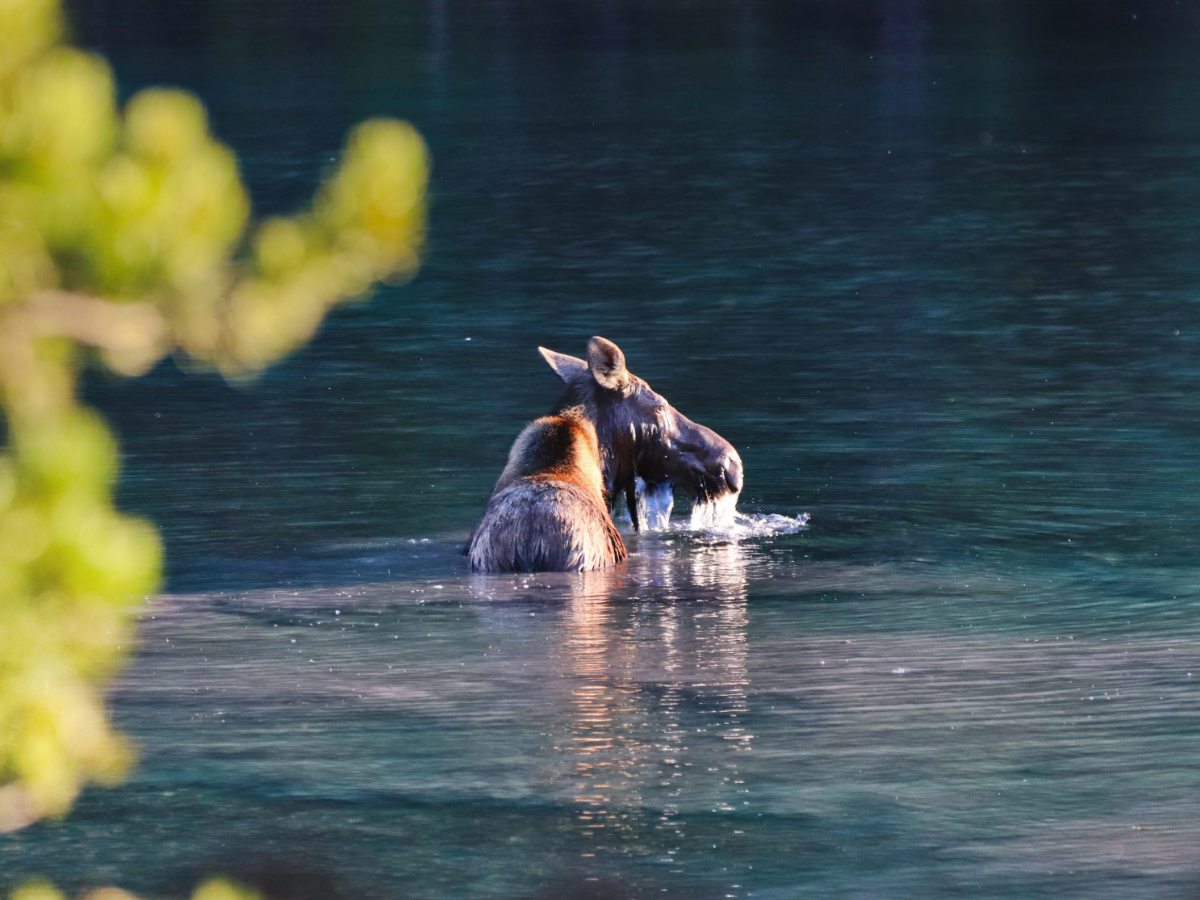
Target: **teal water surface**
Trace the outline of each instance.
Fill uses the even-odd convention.
[[[428,257],[417,279],[334,316],[310,347],[247,388],[165,364],[134,384],[92,377],[86,393],[117,426],[126,452],[121,504],[159,523],[168,549],[168,585],[145,615],[139,652],[112,689],[113,718],[140,746],[141,763],[123,786],[89,789],[68,817],[0,838],[0,890],[41,874],[72,890],[111,883],[155,897],[184,897],[204,874],[229,872],[285,898],[1157,897],[1200,897],[1198,538],[1200,514],[1200,17],[1186,4],[1084,4],[508,2],[156,4],[111,0],[74,7],[79,39],[110,56],[125,94],[149,83],[180,83],[205,97],[216,132],[238,152],[259,212],[288,210],[306,197],[352,123],[375,112],[408,117],[428,140],[434,162]],[[671,531],[632,536],[626,569],[590,575],[470,576],[459,553],[518,430],[554,403],[557,383],[535,347],[580,354],[593,333],[619,342],[631,366],[686,414],[731,439],[747,466],[740,510],[754,522],[809,513],[809,526],[741,536],[688,529],[685,502]]]

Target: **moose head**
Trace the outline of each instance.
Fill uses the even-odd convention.
[[[669,501],[670,489],[677,487],[701,503],[742,491],[743,465],[733,445],[712,430],[688,419],[641,379],[627,370],[623,353],[616,344],[599,336],[590,338],[586,361],[540,347],[539,351],[567,387],[555,410],[581,405],[597,431],[606,489],[611,500],[624,495],[635,530],[639,529],[638,503],[639,480],[647,494],[666,492]]]

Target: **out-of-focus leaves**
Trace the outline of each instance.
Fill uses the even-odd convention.
[[[353,130],[339,165],[318,192],[311,211],[249,227],[249,202],[232,152],[211,137],[203,104],[183,91],[144,90],[119,111],[111,71],[103,60],[60,43],[64,17],[56,0],[0,0],[0,402],[9,445],[0,452],[0,832],[67,811],[83,783],[118,777],[133,757],[129,746],[110,730],[100,691],[133,639],[133,617],[158,586],[161,546],[152,525],[119,513],[111,504],[119,453],[106,424],[76,403],[78,366],[94,358],[121,374],[138,374],[172,351],[235,377],[250,375],[306,342],[332,307],[366,293],[377,280],[408,278],[416,269],[423,238],[428,161],[422,140],[409,125],[380,118]],[[200,887],[197,900],[242,900],[253,895],[223,881]],[[26,900],[58,898],[54,888],[34,883],[14,895]]]
[[[357,127],[350,136],[341,166],[321,189],[311,214],[288,219],[268,219],[253,239],[257,276],[245,279],[234,290],[227,333],[233,342],[216,354],[218,364],[230,374],[256,369],[307,341],[332,305],[366,292],[374,281],[408,277],[415,271],[424,234],[424,188],[429,172],[423,141],[410,126],[391,120],[371,120]]]
[[[216,878],[207,881],[200,885],[192,895],[192,900],[257,900],[258,894],[254,891],[226,879]]]
[[[192,900],[259,900],[260,895],[255,891],[223,878],[212,878],[200,884],[192,894]],[[11,900],[64,900],[63,894],[48,882],[36,881],[20,886],[10,894]],[[90,891],[83,895],[83,900],[140,900],[136,895],[114,887],[103,887]]]
[[[7,79],[13,71],[27,63],[59,38],[63,25],[61,9],[57,0],[0,0],[0,21],[5,27],[0,28],[0,78]]]
[[[64,900],[63,894],[47,882],[37,881],[28,883],[19,887],[9,895],[12,900]]]

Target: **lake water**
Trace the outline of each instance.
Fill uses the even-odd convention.
[[[334,316],[311,346],[246,388],[165,364],[133,384],[92,377],[86,393],[115,423],[127,452],[120,502],[161,525],[169,555],[166,593],[147,609],[140,649],[112,690],[113,718],[140,746],[140,764],[123,786],[88,789],[70,816],[0,839],[0,890],[40,873],[71,889],[110,882],[155,897],[183,897],[206,873],[234,873],[280,898],[548,898],[1200,897],[1200,538],[1200,14],[1172,3],[681,2],[186,2],[82,0],[73,9],[80,39],[111,57],[124,93],[153,82],[183,85],[205,98],[217,133],[237,150],[260,213],[302,203],[352,123],[376,112],[407,117],[423,132],[435,161],[427,261],[415,281]],[[582,355],[592,333],[620,343],[631,366],[686,414],[730,438],[745,460],[748,537],[690,529],[684,502],[670,531],[631,536],[626,569],[589,575],[469,576],[459,551],[519,429],[554,403],[557,384],[536,346]]]

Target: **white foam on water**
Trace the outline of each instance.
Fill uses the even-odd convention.
[[[725,528],[734,523],[736,519],[736,504],[741,494],[726,494],[716,499],[705,502],[697,501],[693,506],[691,516],[690,525],[693,530],[705,530]]]
[[[671,521],[674,499],[670,484],[648,485],[640,478],[635,481],[639,519],[646,532],[681,531],[698,532],[710,537],[734,541],[796,533],[806,529],[810,520],[809,514],[805,513],[792,517],[776,514],[745,514],[737,511],[736,507],[740,494],[727,494],[711,501],[694,503],[689,521]],[[629,522],[628,510],[624,510],[621,517],[623,521]]]
[[[732,540],[768,537],[781,534],[792,534],[806,529],[810,518],[807,513],[792,517],[775,514],[745,514],[737,512],[736,507],[740,494],[727,494],[712,501],[695,503],[687,529],[702,532],[712,536]]]

